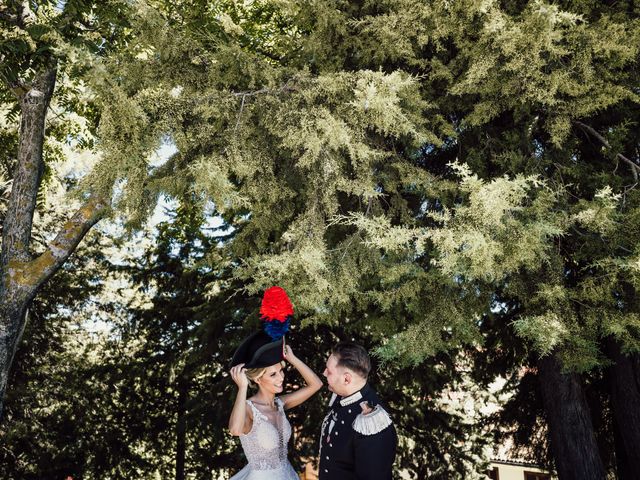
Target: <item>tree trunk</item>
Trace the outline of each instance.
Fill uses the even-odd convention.
[[[25,324],[25,314],[27,306],[34,293],[31,287],[20,274],[22,270],[13,268],[16,263],[29,261],[29,244],[31,236],[32,221],[43,168],[42,152],[44,140],[46,115],[56,82],[56,69],[54,65],[35,77],[28,91],[20,98],[21,120],[17,161],[10,198],[3,226],[0,260],[1,277],[0,282],[0,416],[2,411],[3,400],[10,367]]]
[[[559,480],[605,480],[605,472],[598,448],[590,414],[579,377],[576,373],[563,373],[561,363],[555,354],[550,354],[538,360],[538,365],[540,385],[551,442],[551,448],[553,452]]]
[[[103,199],[93,196],[64,224],[45,252],[33,259],[29,247],[32,231],[32,221],[44,166],[42,154],[45,135],[45,120],[56,80],[56,64],[51,64],[36,76],[26,92],[20,97],[21,119],[20,137],[17,160],[9,202],[2,229],[2,248],[0,254],[0,418],[3,410],[4,395],[12,362],[25,325],[25,314],[29,304],[39,289],[65,262],[91,227],[101,218],[108,205]]]
[[[45,122],[47,112],[56,82],[56,67],[52,66],[35,78],[29,90],[20,99],[21,125],[16,168],[13,177],[13,183],[6,215],[3,227],[3,241],[1,255],[3,268],[9,260],[29,261],[29,246],[31,235],[33,216],[36,204],[36,200],[44,167],[42,155],[45,133]]]
[[[619,480],[637,480],[637,479],[630,467],[624,446],[621,433],[618,425],[614,418],[612,429],[613,427],[615,457],[616,479]]]
[[[627,356],[622,353],[619,343],[611,337],[607,341],[608,356],[616,363],[609,368],[608,375],[611,404],[615,426],[620,440],[616,444],[616,457],[619,457],[619,474],[625,471],[634,472],[640,472],[640,361],[637,355]]]
[[[176,436],[176,480],[184,480],[185,478],[186,437],[186,417],[187,387],[181,381],[178,386],[178,408],[177,413]]]
[[[0,419],[2,414],[4,394],[9,375],[10,367],[13,361],[18,344],[20,340],[26,324],[25,319],[25,315],[26,307],[21,308],[21,305],[0,305],[0,362],[2,363],[0,373],[0,395]]]

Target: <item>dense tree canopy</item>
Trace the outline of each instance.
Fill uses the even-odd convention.
[[[9,93],[38,73],[40,63],[55,57],[66,80],[58,83],[59,105],[88,121],[86,137],[66,119],[57,134],[93,148],[100,156],[88,174],[73,179],[77,199],[109,199],[111,216],[131,233],[143,227],[161,198],[184,199],[175,224],[160,233],[159,249],[185,248],[200,232],[206,218],[218,217],[229,230],[223,239],[199,238],[197,268],[188,252],[162,263],[164,271],[143,264],[135,281],[154,286],[153,307],[132,310],[131,338],[140,339],[140,357],[130,359],[132,376],[122,380],[122,392],[134,392],[141,382],[149,389],[166,390],[167,368],[174,398],[163,398],[176,408],[175,430],[182,421],[185,383],[203,404],[208,389],[222,381],[222,371],[199,372],[223,334],[238,327],[255,309],[234,303],[277,283],[288,289],[302,320],[299,335],[355,335],[374,349],[389,374],[387,385],[415,370],[426,375],[394,407],[402,423],[415,402],[452,385],[460,357],[467,361],[480,351],[475,379],[486,384],[499,373],[523,382],[522,394],[545,415],[552,449],[572,440],[587,445],[586,461],[553,451],[560,478],[571,478],[571,461],[584,464],[583,474],[599,478],[615,463],[619,475],[640,461],[633,446],[640,437],[640,392],[630,379],[639,378],[640,320],[636,293],[640,279],[638,240],[640,154],[638,149],[640,6],[632,1],[592,1],[404,0],[363,2],[343,0],[149,1],[125,3],[64,2],[61,16],[59,3],[43,4],[33,15],[44,20],[3,31],[0,46],[6,83],[0,93],[7,114],[0,141],[7,152],[17,149],[16,110]],[[600,403],[608,422],[594,425],[590,411]],[[211,337],[204,348],[191,337],[201,328]],[[436,466],[428,471],[411,470],[418,476],[447,477]],[[159,159],[156,152],[163,144],[176,150],[168,159]],[[575,405],[576,421],[566,419],[562,406]],[[434,435],[433,430],[407,432],[407,438]],[[198,276],[199,290],[181,289],[181,281],[195,283]],[[546,434],[538,416],[528,425]],[[185,319],[175,309],[194,308]],[[207,434],[225,446],[219,431]],[[157,404],[158,419],[170,406]],[[601,441],[616,432],[618,443]],[[159,354],[168,357],[160,365],[152,359]],[[565,400],[551,402],[554,391]]]
[[[158,195],[193,191],[206,207],[208,201],[238,230],[231,248],[243,261],[236,275],[251,281],[253,293],[275,281],[291,289],[299,305],[316,323],[369,313],[399,335],[383,349],[387,356],[418,362],[430,353],[477,339],[477,318],[495,301],[495,285],[528,304],[513,326],[543,354],[561,344],[577,342],[563,350],[580,354],[566,360],[580,370],[598,364],[594,340],[613,332],[634,349],[633,312],[623,312],[610,289],[623,278],[633,283],[635,189],[633,118],[636,96],[638,25],[630,6],[583,3],[551,6],[541,2],[433,2],[350,3],[330,2],[254,2],[248,6],[188,3],[140,11],[135,42],[110,65],[119,81],[102,93],[110,104],[100,123],[104,159],[88,182],[108,192],[118,184],[117,208],[133,225],[150,212]],[[178,151],[165,165],[149,165],[144,159],[167,138]],[[590,318],[591,304],[612,305],[606,317]],[[580,278],[566,285],[569,264]],[[608,282],[592,283],[604,271]],[[259,30],[260,48],[255,47],[254,29]],[[580,303],[588,306],[578,314],[573,308]],[[440,298],[448,305],[432,305]]]

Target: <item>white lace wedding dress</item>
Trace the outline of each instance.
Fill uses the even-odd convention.
[[[249,433],[239,436],[242,446],[249,464],[229,480],[300,480],[287,458],[287,446],[291,433],[291,427],[284,412],[282,400],[276,398],[277,411],[272,421],[264,414],[248,399],[247,403],[253,411],[253,424]]]

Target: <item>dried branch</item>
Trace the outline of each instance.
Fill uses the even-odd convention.
[[[279,87],[274,89],[270,88],[264,88],[257,90],[253,91],[235,92],[232,93],[233,96],[240,96],[244,99],[245,97],[256,96],[261,94],[270,93],[280,93],[292,91],[295,89],[291,86],[291,82],[296,79],[294,78],[290,79],[284,84]]]
[[[243,95],[241,104],[237,119],[237,121],[234,130],[234,135],[236,133],[240,123],[245,103],[246,97],[246,95]]]
[[[611,149],[611,146],[607,139],[592,127],[582,122],[576,120],[573,122],[577,125],[587,133],[591,135],[595,138],[608,149]],[[622,154],[623,153],[616,153],[615,158],[621,160],[630,166],[632,174],[636,183],[637,183],[639,178],[640,166],[636,163]]]

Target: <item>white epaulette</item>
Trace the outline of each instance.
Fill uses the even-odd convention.
[[[382,431],[391,425],[392,421],[388,413],[378,404],[370,413],[366,414],[360,413],[355,419],[352,425],[353,429],[357,432],[364,435],[373,435]]]

